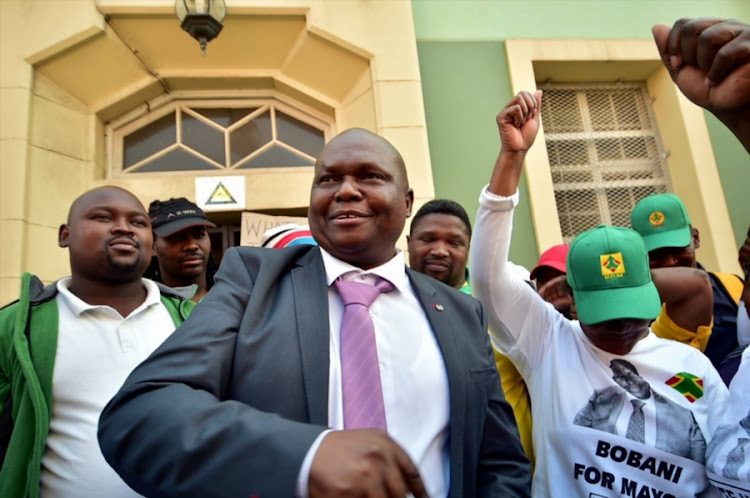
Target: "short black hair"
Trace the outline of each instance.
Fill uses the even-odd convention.
[[[610,365],[611,370],[615,370],[612,367],[616,365],[629,371],[640,377],[640,375],[635,366],[631,363],[625,360],[619,359],[612,359]]]
[[[417,211],[412,220],[410,226],[410,236],[414,228],[423,217],[432,214],[445,214],[454,216],[460,219],[464,224],[470,238],[472,234],[472,227],[467,213],[463,207],[458,203],[452,200],[446,199],[435,199],[426,203]]]

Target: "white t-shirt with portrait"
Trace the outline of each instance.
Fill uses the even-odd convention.
[[[497,348],[511,359],[526,381],[531,398],[534,446],[537,461],[532,490],[534,497],[678,497],[695,496],[709,486],[704,465],[705,451],[715,429],[710,413],[727,405],[728,391],[708,359],[696,349],[649,334],[624,357],[598,349],[584,334],[579,322],[566,319],[522,281],[505,271],[512,228],[512,215],[518,194],[509,198],[492,195],[485,189],[482,193],[471,247],[472,294],[482,301],[488,313],[492,341]]]
[[[743,352],[740,366],[729,387],[730,399],[728,407],[724,410],[717,410],[712,413],[716,419],[717,428],[708,448],[706,465],[709,479],[714,486],[727,498],[750,497],[750,345]]]

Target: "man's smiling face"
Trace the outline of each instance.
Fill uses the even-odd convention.
[[[336,258],[358,267],[366,269],[381,265],[391,259],[396,254],[395,244],[402,232],[406,219],[411,213],[413,193],[409,187],[403,162],[395,149],[383,139],[367,131],[355,129],[344,132],[336,137],[324,148],[315,166],[315,174],[311,191],[309,215],[310,230],[320,246]]]

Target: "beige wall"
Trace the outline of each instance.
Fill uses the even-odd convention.
[[[189,95],[249,97],[270,95],[299,103],[302,108],[329,118],[338,131],[354,126],[364,127],[385,136],[403,153],[419,205],[434,196],[410,0],[377,0],[271,1],[227,0],[228,14],[223,32],[209,44],[207,58],[201,58],[198,44],[179,28],[171,0],[3,0],[0,4],[0,234],[0,304],[17,297],[21,272],[32,271],[48,282],[68,274],[67,253],[56,245],[58,226],[63,223],[71,201],[85,190],[103,184],[116,184],[131,190],[145,202],[171,196],[193,197],[194,176],[122,175],[110,167],[105,133],[107,122],[165,99]],[[306,207],[311,171],[299,170],[280,174],[271,170],[245,172],[249,209]]]

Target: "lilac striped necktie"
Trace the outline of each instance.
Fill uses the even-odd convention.
[[[390,292],[395,288],[390,282],[379,277],[375,285],[344,280],[340,277],[334,283],[345,307],[342,320],[340,335],[340,356],[342,372],[342,388],[344,423],[344,429],[373,428],[387,429],[377,351],[373,321],[369,313],[369,307],[381,292]]]

